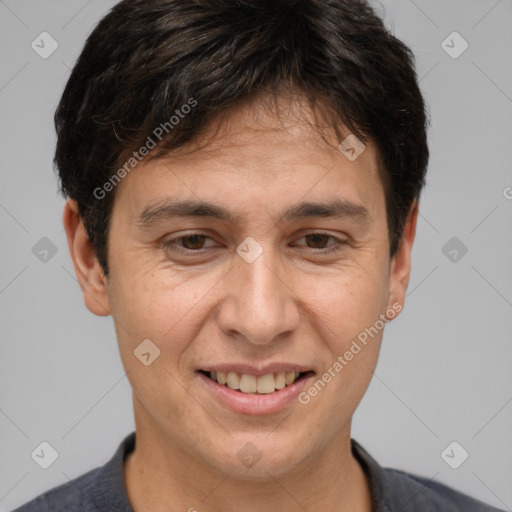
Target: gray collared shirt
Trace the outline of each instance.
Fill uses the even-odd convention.
[[[373,459],[359,443],[351,439],[352,453],[360,463],[369,480],[373,505],[373,512],[504,512],[483,503],[440,483],[401,471],[382,467]],[[62,512],[134,512],[129,502],[123,476],[123,465],[125,457],[135,448],[135,431],[124,438],[113,456],[107,463],[80,476],[71,481],[54,488],[38,496],[12,512]]]

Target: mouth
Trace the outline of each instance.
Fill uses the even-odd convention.
[[[264,395],[275,393],[311,376],[315,374],[313,371],[298,372],[296,371],[284,371],[269,373],[259,376],[245,373],[199,370],[200,373],[219,385],[226,387],[241,394]]]

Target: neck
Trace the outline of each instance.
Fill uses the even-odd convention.
[[[186,453],[170,439],[156,438],[144,429],[137,429],[136,448],[125,460],[124,477],[129,499],[135,512],[185,511],[194,512],[234,512],[240,510],[255,512],[265,510],[270,512],[316,510],[328,512],[372,512],[371,495],[368,482],[361,467],[351,452],[349,429],[321,454],[317,454],[298,468],[293,468],[278,475],[267,472],[267,476],[254,481],[234,472],[225,474]]]

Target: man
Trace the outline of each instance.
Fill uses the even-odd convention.
[[[385,323],[398,315],[404,306],[420,197],[428,161],[425,106],[419,89],[410,50],[389,33],[365,1],[263,0],[126,0],[116,5],[92,32],[69,79],[56,114],[57,139],[56,162],[66,202],[64,216],[69,249],[87,308],[96,315],[113,315],[121,358],[133,391],[136,432],[125,438],[109,463],[44,494],[17,510],[194,511],[485,511],[496,510],[437,482],[382,467],[350,436],[351,419],[368,386],[377,361]]]

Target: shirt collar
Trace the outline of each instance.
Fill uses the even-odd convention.
[[[351,443],[352,453],[361,466],[369,482],[372,502],[372,512],[388,512],[392,509],[389,504],[389,490],[386,486],[385,481],[386,480],[384,468],[355,440],[351,438]]]

